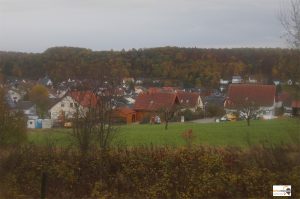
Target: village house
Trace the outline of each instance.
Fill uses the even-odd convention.
[[[144,78],[138,78],[137,80],[136,78],[135,84],[140,85],[142,85],[144,82],[145,81]]]
[[[229,80],[221,79],[220,79],[219,83],[220,87],[219,85],[219,90],[222,92],[226,90],[227,89],[229,84]]]
[[[14,108],[15,111],[22,111],[26,118],[27,122],[27,128],[36,128],[37,121],[38,117],[37,113],[36,106],[33,102],[29,101],[23,101],[21,100],[17,102]]]
[[[47,76],[46,76],[43,78],[38,80],[38,83],[43,85],[49,87],[53,86],[53,83],[51,79]]]
[[[71,96],[67,95],[64,97],[52,106],[50,107],[49,112],[48,110],[51,119],[56,120],[57,120],[64,117],[65,118],[72,118],[76,110],[75,109],[75,103],[77,103]]]
[[[19,101],[16,105],[15,109],[23,112],[26,117],[32,119],[38,118],[37,117],[37,113],[36,106],[33,102],[29,101]]]
[[[247,82],[251,84],[251,83],[254,84],[258,83],[257,79],[251,76],[249,76]]]
[[[128,84],[136,82],[134,81],[136,80],[132,77],[127,77],[122,79],[122,84]]]
[[[193,92],[185,92],[180,89],[176,87],[161,87],[163,88],[155,87],[150,87],[147,91],[139,95],[136,99],[133,109],[137,112],[136,115],[138,121],[142,120],[143,116],[149,117],[149,115],[153,115],[158,113],[163,111],[161,110],[169,106],[167,103],[175,107],[174,104],[176,104],[176,109],[184,110],[188,109],[195,113],[198,109],[203,109],[203,103],[199,93]],[[175,108],[170,108],[173,109]]]
[[[23,98],[23,96],[27,93],[25,92],[24,92],[18,89],[10,89],[7,91],[7,95],[10,99],[12,101],[15,103],[16,103]]]
[[[292,106],[292,115],[295,116],[300,116],[300,100],[293,100],[292,103],[291,108]]]
[[[241,76],[232,76],[232,82],[231,80],[232,84],[238,84],[242,83],[243,79],[242,80]]]
[[[276,108],[283,108],[283,115],[286,116],[292,116],[292,100],[293,100],[291,96],[288,92],[284,91],[283,91],[279,93],[278,92],[276,99]]]
[[[287,116],[299,116],[300,114],[300,100],[298,100],[289,93],[285,91],[284,91],[280,93],[279,92],[277,99],[277,106],[280,107],[278,108],[283,107],[284,115]]]
[[[227,98],[224,103],[224,106],[226,113],[230,113],[237,112],[239,108],[245,101],[246,99],[249,103],[250,102],[256,106],[260,112],[259,116],[263,117],[265,119],[270,119],[274,117],[275,115],[276,102],[275,99],[276,91],[276,87],[273,85],[246,84],[232,84],[229,86]]]
[[[200,96],[200,94],[196,93],[188,92],[178,91],[177,94],[179,101],[180,105],[182,108],[183,109],[188,109],[192,111],[193,112],[195,112],[200,109],[203,109],[203,104],[202,100]]]
[[[76,92],[71,92],[69,93],[58,101],[58,102],[54,104],[49,108],[49,112],[50,118],[54,120],[69,119],[73,118],[75,113],[78,111],[82,114],[86,112],[89,107],[96,106],[97,101],[96,97],[92,92],[88,92],[88,91],[84,92],[74,91]]]
[[[169,93],[158,92],[154,93],[141,93],[136,99],[135,103],[132,110],[136,111],[136,121],[142,121],[151,117],[157,114],[161,113],[165,110],[172,112],[177,108],[175,107],[180,105],[180,103],[178,97],[176,93]]]

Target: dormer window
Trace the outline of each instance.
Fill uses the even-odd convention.
[[[61,107],[64,107],[64,103],[61,103]]]

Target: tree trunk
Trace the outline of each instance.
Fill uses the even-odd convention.
[[[168,128],[168,120],[166,120],[165,123],[165,130],[169,129]]]
[[[247,118],[247,125],[250,126],[250,118]]]

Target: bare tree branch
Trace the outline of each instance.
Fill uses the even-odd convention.
[[[285,30],[285,34],[283,35],[286,39],[289,44],[294,48],[300,49],[300,0],[290,0],[288,4],[288,5],[284,3],[281,7],[281,8],[279,12],[279,19],[282,25]]]

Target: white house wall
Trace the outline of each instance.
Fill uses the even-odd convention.
[[[199,108],[203,109],[203,103],[201,97],[199,96],[198,100],[198,104],[197,108]]]
[[[35,127],[35,120],[28,120],[27,123],[27,128],[29,128],[34,129]]]
[[[51,119],[57,120],[62,113],[63,111],[65,115],[65,118],[69,119],[73,117],[73,116],[76,111],[75,105],[76,101],[71,98],[70,96],[67,96],[65,97],[51,108],[49,112],[50,112],[50,115]]]
[[[267,118],[270,119],[274,118],[275,114],[275,105],[268,107],[260,107],[259,109],[260,113],[258,115],[263,118]],[[235,109],[225,109],[226,114],[228,114],[233,113],[238,111]]]
[[[203,103],[201,98],[199,95],[196,106],[194,107],[186,108],[182,108],[181,111],[189,110],[193,112],[194,112],[198,111],[196,110],[200,108],[201,109],[203,109]],[[182,101],[179,103],[183,103],[183,101]]]
[[[10,97],[12,101],[18,102],[21,98],[21,95],[18,93],[12,90],[10,90],[8,91],[9,97]]]

